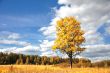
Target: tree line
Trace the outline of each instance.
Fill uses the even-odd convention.
[[[57,56],[56,57],[52,57],[42,56],[43,57],[36,55],[27,55],[21,54],[11,53],[7,54],[9,53],[4,53],[0,52],[0,64],[5,64],[3,65],[8,64],[34,64],[41,65],[45,65],[58,64],[61,60],[61,58]]]
[[[62,58],[58,56],[52,57],[43,56],[33,55],[27,55],[21,54],[11,53],[7,54],[9,53],[4,53],[0,52],[0,65],[8,65],[13,64],[22,65],[26,64],[24,65],[30,65],[28,64],[33,65],[31,64],[36,65],[52,65],[64,67],[69,66],[68,62],[69,60],[69,58]],[[79,58],[75,58],[74,60],[73,58],[73,67],[110,67],[110,60],[106,60],[98,62],[91,63],[91,60],[83,58],[77,59]]]

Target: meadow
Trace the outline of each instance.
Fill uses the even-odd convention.
[[[110,73],[110,68],[72,68],[72,69],[68,67],[63,68],[59,67],[55,67],[54,65],[0,65],[0,73]]]

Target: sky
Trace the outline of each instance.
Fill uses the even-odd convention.
[[[85,31],[84,37],[86,38],[86,42],[83,44],[86,49],[79,57],[83,57],[88,58],[94,61],[109,59],[110,59],[110,0],[0,0],[0,51],[3,52],[10,52],[28,54],[33,54],[43,56],[59,56],[66,57],[68,56],[57,51],[55,52],[51,50],[51,46],[52,46],[56,37],[55,27],[56,23],[56,21],[60,19],[65,17],[72,16],[76,17],[76,19],[80,21],[82,29]]]

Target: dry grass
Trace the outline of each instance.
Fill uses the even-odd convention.
[[[8,65],[0,65],[0,73],[110,73],[110,68],[72,68],[74,69],[67,68],[53,67],[55,66],[49,65],[44,66],[42,65],[12,65],[14,66]]]

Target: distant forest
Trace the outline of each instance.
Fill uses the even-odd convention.
[[[0,52],[0,65],[10,65],[10,64],[25,65],[23,64],[28,65],[28,64],[31,65],[53,65],[57,66],[66,67],[67,66],[68,67],[69,66],[68,61],[70,60],[67,58],[60,58],[59,56],[51,57],[44,56],[32,55],[27,55],[21,54],[11,53],[7,54],[9,53],[4,53]],[[80,59],[76,58],[74,59],[73,60],[73,67],[110,67],[110,60],[105,60],[98,62],[91,63],[91,61],[89,59],[81,58]]]

